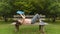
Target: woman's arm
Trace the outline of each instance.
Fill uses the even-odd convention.
[[[22,24],[24,24],[25,20],[25,15],[20,14],[20,15],[22,18]]]
[[[25,19],[25,15],[20,14],[23,19]]]

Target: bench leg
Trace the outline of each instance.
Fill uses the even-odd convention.
[[[44,29],[44,25],[39,25],[39,31],[42,33],[40,34],[45,34]]]
[[[15,24],[15,31],[19,31],[19,25]]]

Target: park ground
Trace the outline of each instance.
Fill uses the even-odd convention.
[[[19,32],[15,32],[14,29],[15,29],[13,24],[12,26],[11,23],[7,22],[8,23],[2,22],[0,22],[0,34],[40,34],[38,25],[24,25],[20,26],[20,28]],[[50,22],[48,23],[50,24],[45,26],[45,30],[46,34],[60,34],[60,20],[57,20],[57,21],[53,23],[54,22]]]

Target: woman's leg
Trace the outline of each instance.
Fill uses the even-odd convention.
[[[41,19],[40,18],[39,14],[37,14],[32,18],[31,23],[32,24],[34,24],[37,20]]]

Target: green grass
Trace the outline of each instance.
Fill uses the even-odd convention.
[[[15,29],[14,26],[9,24],[10,23],[5,24],[4,22],[0,22],[1,23],[0,26],[0,34],[40,34],[38,25],[24,25],[20,26],[20,28],[19,32],[15,32],[14,29]],[[46,34],[60,34],[60,21],[58,21],[54,23],[49,23],[49,25],[45,26],[45,30]]]

